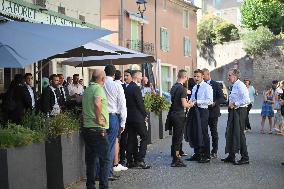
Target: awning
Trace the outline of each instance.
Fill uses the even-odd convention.
[[[137,54],[131,54],[111,55],[97,56],[81,57],[83,58],[77,57],[71,58],[62,62],[60,62],[64,65],[66,65],[78,67],[83,67],[100,66],[104,66],[108,64],[118,65],[137,64],[150,63],[154,63],[155,61],[154,57],[152,56],[140,53],[135,53]]]
[[[88,42],[112,33],[111,31],[103,29],[94,29],[78,28],[62,26],[51,25],[45,24],[39,24],[24,22],[10,21],[3,17],[0,17],[0,67],[17,68],[22,68],[37,61],[50,57],[57,54],[80,46]]]

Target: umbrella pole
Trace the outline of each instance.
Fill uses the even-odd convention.
[[[42,59],[40,62],[40,92],[42,95]]]
[[[161,60],[159,59],[157,59],[158,74],[158,78],[159,82],[158,80],[159,84],[159,94],[162,98],[162,84],[161,69]]]
[[[83,62],[83,52],[82,54],[82,64],[81,62],[82,70],[82,76],[84,82],[84,75]]]

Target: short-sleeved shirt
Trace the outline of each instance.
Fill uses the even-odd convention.
[[[173,85],[170,92],[171,96],[171,103],[172,101],[171,107],[172,111],[184,111],[184,106],[183,108],[181,98],[185,98],[186,100],[187,96],[187,92],[183,85],[181,83],[177,83]]]
[[[106,95],[103,87],[96,83],[92,82],[91,82],[89,86],[90,87],[87,87],[84,93],[82,103],[83,109],[83,113],[84,127],[90,128],[93,127],[98,127],[106,129],[110,128],[109,127],[109,119],[108,104]],[[94,109],[94,98],[96,97],[101,97],[102,101],[102,110],[101,114],[104,119],[105,119],[105,123],[104,127],[103,127],[95,122],[96,117]]]

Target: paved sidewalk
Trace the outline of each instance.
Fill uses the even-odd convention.
[[[255,113],[251,115],[252,132],[247,133],[247,141],[250,160],[250,165],[236,166],[229,164],[225,164],[220,161],[220,157],[225,157],[224,150],[225,140],[224,136],[227,118],[226,113],[220,118],[219,125],[219,137],[220,139],[218,159],[213,160],[208,164],[199,164],[195,162],[186,162],[187,168],[174,168],[170,167],[171,160],[170,153],[171,138],[167,138],[156,143],[148,146],[148,152],[146,161],[154,167],[150,170],[132,169],[119,173],[120,177],[119,181],[110,182],[110,189],[185,189],[189,188],[196,189],[205,189],[209,188],[224,189],[272,189],[279,189],[284,188],[284,168],[281,164],[284,160],[284,137],[280,136],[259,133],[260,115]],[[85,182],[80,182],[72,187],[72,189],[85,189]],[[184,142],[184,148],[187,153],[193,154],[193,150]]]

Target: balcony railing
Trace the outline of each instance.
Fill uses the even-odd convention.
[[[140,52],[141,52],[141,49],[142,45],[140,40],[127,40],[126,43],[126,47],[133,50]],[[143,44],[143,53],[151,55],[154,55],[155,52],[154,45],[153,43],[145,42]]]

